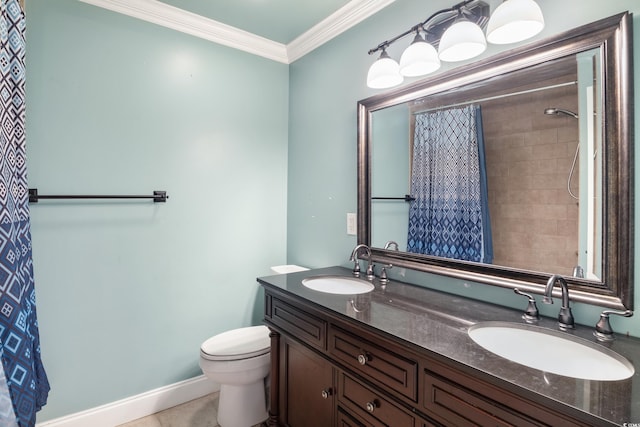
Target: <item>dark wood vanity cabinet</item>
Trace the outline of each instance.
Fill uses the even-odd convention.
[[[325,427],[333,425],[335,405],[335,368],[325,359],[303,345],[285,336],[280,339],[281,370],[279,395],[281,420],[284,425],[315,427]]]
[[[266,287],[265,298],[265,323],[272,329],[272,370],[269,426],[298,427],[423,427],[446,426],[458,427],[471,426],[561,426],[592,425],[515,394],[482,379],[470,372],[466,372],[442,358],[398,342],[359,323],[307,302],[302,299]]]

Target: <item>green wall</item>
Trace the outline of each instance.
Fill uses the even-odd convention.
[[[43,194],[150,194],[154,190],[166,190],[170,197],[166,205],[149,202],[65,202],[43,201],[31,207],[36,288],[43,357],[52,387],[48,405],[38,414],[38,422],[80,411],[199,375],[199,346],[205,339],[224,330],[261,322],[262,300],[255,278],[269,273],[269,266],[285,263],[288,99],[288,66],[73,0],[27,0],[27,127],[29,184]]]
[[[41,202],[31,208],[37,299],[44,361],[52,386],[49,403],[37,417],[41,421],[90,408],[199,375],[198,354],[200,342],[217,332],[260,322],[262,299],[254,277],[269,274],[268,267],[286,262],[315,267],[345,264],[357,239],[346,234],[346,212],[356,212],[356,102],[378,92],[365,87],[366,71],[374,59],[366,54],[369,48],[403,31],[452,1],[398,0],[384,10],[288,66],[72,0],[27,0],[27,126],[29,182],[42,193],[145,193],[166,189],[171,199],[166,203]],[[640,18],[640,7],[635,0],[604,2],[597,0],[539,0],[548,23],[540,38],[626,10],[636,13],[636,28]],[[506,290],[392,268],[391,274],[423,285],[520,308],[523,302]],[[612,320],[614,329],[640,336],[640,316]],[[591,325],[596,321],[601,308],[574,304],[577,321]],[[540,307],[546,315],[556,316],[558,305]],[[635,30],[635,57],[640,52],[639,29]],[[504,49],[492,46],[483,57]],[[389,52],[398,57],[401,43]],[[636,292],[636,305],[640,308],[640,292]],[[493,8],[501,1],[489,0]]]
[[[377,56],[367,56],[368,50],[408,29],[437,10],[451,6],[454,2],[446,0],[434,0],[428,4],[419,0],[399,0],[352,29],[300,59],[290,66],[289,173],[288,183],[288,232],[287,253],[289,262],[315,267],[339,264],[347,266],[350,253],[356,242],[356,237],[345,235],[346,212],[355,212],[357,207],[356,140],[356,105],[359,100],[381,92],[367,88],[365,80],[368,68]],[[640,50],[640,4],[635,0],[621,0],[613,2],[603,2],[599,0],[537,0],[544,13],[546,26],[538,39],[628,10],[635,14],[634,57],[638,58]],[[392,268],[390,275],[412,282],[458,294],[469,296],[523,309],[523,300],[508,290],[431,275]],[[577,322],[595,326],[602,308],[583,304],[573,304]],[[618,331],[640,336],[640,315],[630,318],[612,318],[612,326]],[[397,59],[411,39],[407,38],[406,43],[398,42],[389,49],[389,54]],[[640,65],[635,65],[635,98],[640,100]],[[543,314],[553,317],[557,316],[558,305],[549,306],[540,304]],[[490,46],[480,59],[513,47]],[[635,305],[640,308],[640,292],[635,293]],[[499,4],[500,0],[490,0],[492,10]],[[636,271],[640,271],[640,256],[636,256]],[[445,66],[437,72],[444,73],[452,67]],[[636,223],[640,223],[638,217],[640,209],[639,205],[636,209]],[[635,237],[636,246],[640,247],[637,231]],[[640,132],[636,130],[636,142],[640,137]],[[407,78],[405,84],[416,80]],[[640,123],[637,112],[635,122]]]

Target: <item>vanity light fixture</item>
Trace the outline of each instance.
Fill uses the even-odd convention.
[[[506,0],[496,8],[489,21],[487,27],[487,39],[490,43],[497,44],[507,44],[525,40],[538,34],[544,27],[544,18],[541,10],[538,4],[533,0]]]
[[[540,32],[544,26],[544,19],[541,11],[535,0],[506,0],[500,4],[489,19],[489,5],[483,0],[465,0],[449,8],[437,11],[424,21],[417,24],[402,34],[381,43],[375,48],[368,51],[369,55],[382,50],[378,60],[371,65],[367,78],[367,84],[370,88],[381,89],[396,86],[403,82],[404,77],[418,77],[434,72],[440,68],[440,61],[450,62],[467,60],[477,56],[484,52],[488,42],[496,44],[515,43],[532,37]],[[388,55],[387,48],[400,39],[415,32],[415,38],[402,54],[399,64]],[[486,39],[482,28],[487,27]]]
[[[436,49],[429,43],[427,43],[423,36],[420,34],[420,30],[416,30],[416,35],[411,45],[404,50],[400,60],[400,72],[403,76],[412,77],[425,75],[435,71],[440,68],[441,64]]]
[[[445,31],[440,41],[438,53],[439,57],[442,61],[453,62],[466,60],[478,56],[486,50],[486,40],[482,28],[477,24],[466,19],[462,13],[462,9],[459,9],[457,18],[454,24]]]
[[[389,56],[384,48],[379,58],[369,69],[367,77],[367,85],[372,88],[386,88],[395,86],[401,83],[404,79],[399,70],[399,64]]]

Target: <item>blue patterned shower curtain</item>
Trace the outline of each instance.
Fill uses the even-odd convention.
[[[0,0],[0,204],[0,352],[2,376],[0,380],[0,425],[26,427],[35,426],[36,412],[46,403],[49,385],[41,360],[35,301],[26,167],[25,125],[25,17],[18,0]]]
[[[491,263],[493,258],[491,231],[488,206],[487,184],[481,114],[480,107],[471,105],[463,107],[424,113],[416,115],[411,180],[411,194],[416,199],[410,204],[409,217],[408,248],[410,252],[476,262]]]

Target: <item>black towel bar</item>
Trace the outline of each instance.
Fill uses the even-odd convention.
[[[153,199],[154,202],[166,202],[169,197],[166,193],[166,191],[154,191],[152,195],[42,195],[38,194],[37,188],[29,189],[29,203],[36,203],[41,199]]]
[[[372,200],[401,200],[406,202],[410,202],[415,200],[415,197],[414,197],[410,195],[406,195],[403,197],[372,197]]]

